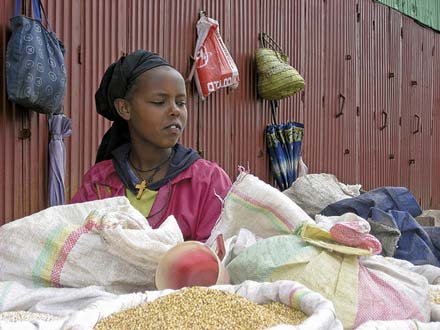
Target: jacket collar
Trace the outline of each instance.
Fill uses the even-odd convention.
[[[201,157],[193,149],[184,147],[180,144],[176,144],[174,147],[174,154],[172,158],[167,172],[164,178],[147,187],[152,190],[158,190],[163,186],[169,182],[174,184],[180,181],[191,177],[193,175],[187,170],[183,175],[179,175],[192,165],[192,164]],[[139,183],[139,179],[135,179],[128,173],[131,169],[128,161],[128,157],[130,150],[130,144],[124,144],[113,151],[113,157],[112,161],[115,169],[124,186],[134,193],[138,192],[134,185]]]

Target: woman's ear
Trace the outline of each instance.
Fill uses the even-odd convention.
[[[120,117],[124,119],[125,120],[129,120],[130,118],[130,107],[127,101],[128,100],[126,100],[122,98],[116,98],[114,101],[114,105]]]

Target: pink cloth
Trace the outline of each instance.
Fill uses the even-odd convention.
[[[363,232],[363,230],[360,226],[358,222],[354,221],[348,222],[342,222],[336,224],[330,228],[330,233],[333,239],[337,242],[349,246],[369,250],[374,254],[378,254],[382,252],[382,247],[380,242],[377,238],[370,234]]]
[[[220,215],[222,208],[222,203],[216,195],[224,199],[232,184],[230,179],[223,169],[215,163],[202,159],[198,159],[190,167],[181,173],[168,184],[160,188],[149,215],[148,221],[152,228],[158,228],[169,215],[174,215],[183,234],[185,240],[205,241],[210,235],[212,229]],[[69,203],[76,203],[118,196],[125,196],[125,187],[116,172],[110,159],[96,164],[85,174],[82,186]]]

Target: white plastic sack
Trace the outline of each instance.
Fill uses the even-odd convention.
[[[414,273],[421,275],[426,278],[429,284],[429,293],[440,292],[440,287],[439,283],[440,277],[440,268],[430,265],[424,265],[414,266],[411,262],[401,259],[387,257],[382,259],[387,262],[395,265],[401,268]],[[430,320],[435,322],[440,321],[440,304],[436,304],[430,301],[431,307],[431,315]]]
[[[52,207],[0,227],[0,281],[18,281],[29,287],[85,287],[95,285],[104,287],[106,291],[124,293],[154,289],[154,276],[159,259],[170,248],[184,240],[175,218],[171,216],[157,229],[153,230],[148,224],[144,216],[132,207],[127,198],[117,197],[97,201]]]
[[[410,262],[406,260],[387,257],[386,260],[391,263],[395,264],[401,267],[421,275],[427,279],[429,284],[436,285],[440,285],[440,268],[429,264],[423,265],[414,265]]]
[[[298,177],[300,177],[304,176],[308,174],[308,168],[306,164],[304,162],[302,157],[300,157],[298,165]]]
[[[319,214],[322,209],[333,203],[343,199],[359,196],[361,185],[346,185],[338,181],[335,176],[331,174],[322,173],[320,174],[310,174],[299,177],[296,181],[293,182],[292,186],[284,191],[283,193],[287,196],[305,211],[310,217],[314,218],[316,214]]]
[[[29,288],[17,282],[0,282],[0,312],[21,311],[49,314],[57,316],[66,316],[73,312],[77,311],[84,308],[95,301],[107,299],[114,299],[116,295],[105,291],[102,287],[97,286],[81,288]]]
[[[376,278],[397,290],[400,294],[404,294],[408,304],[402,315],[409,314],[410,309],[416,308],[421,315],[420,321],[429,321],[431,317],[431,306],[428,281],[422,276],[414,272],[391,261],[392,258],[386,258],[379,255],[374,256],[360,258],[360,263],[368,269],[371,275],[376,275]],[[399,304],[405,305],[405,302],[399,297],[388,295],[388,304],[393,306]],[[375,300],[366,294],[363,296],[369,298],[372,304]],[[369,305],[364,298],[363,304],[367,306]],[[384,306],[383,309],[388,309],[388,306]]]
[[[28,288],[17,282],[0,282],[0,312],[28,311],[28,312],[48,314],[59,317],[59,319],[50,321],[38,320],[18,321],[14,322],[10,321],[0,320],[0,330],[59,330],[71,313],[78,311],[99,300],[114,299],[116,295],[106,292],[100,287],[72,288]]]
[[[218,235],[222,233],[225,240],[231,237],[238,234],[239,230],[243,228],[247,229],[256,235],[263,238],[275,235],[292,233],[296,226],[303,222],[315,223],[299,206],[280,191],[252,175],[242,171],[237,178],[226,197],[220,218],[213,230],[210,237],[207,241],[207,245],[212,245]]]
[[[105,289],[98,287],[74,288],[27,288],[17,282],[0,282],[0,312],[29,311],[27,312],[50,314],[60,318],[50,321],[38,320],[16,321],[16,322],[0,320],[0,330],[60,330],[69,315],[84,308],[94,302],[109,299],[114,299],[116,295],[103,291]]]
[[[59,330],[62,326],[65,321],[63,318],[59,320],[49,321],[41,321],[37,320],[31,321],[22,321],[16,322],[4,321],[0,321],[0,330]]]
[[[396,321],[369,321],[359,326],[354,330],[440,330],[440,322],[430,322],[432,323],[421,322],[414,320],[400,320]]]
[[[266,304],[274,301],[286,304],[302,311],[309,316],[304,322],[297,326],[287,325],[280,325],[271,329],[298,330],[342,330],[342,326],[340,322],[335,319],[335,312],[332,304],[320,295],[308,289],[304,286],[294,281],[280,281],[273,283],[260,283],[247,281],[239,285],[231,285],[213,286],[210,288],[222,290],[238,294],[258,304]],[[63,326],[62,330],[92,330],[97,323],[104,318],[114,313],[136,306],[145,302],[153,301],[159,297],[174,292],[174,290],[166,290],[162,291],[152,291],[143,293],[129,294],[121,296],[113,300],[99,302],[92,304],[87,308],[72,315]]]
[[[369,233],[371,229],[370,224],[364,219],[360,217],[354,213],[346,213],[340,216],[333,216],[327,217],[319,214],[315,216],[315,220],[317,224],[317,226],[326,230],[330,230],[335,224],[343,222],[356,222],[362,230],[362,232]]]

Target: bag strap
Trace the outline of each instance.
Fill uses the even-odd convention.
[[[277,52],[284,53],[280,45],[273,40],[274,39],[264,32],[260,32],[259,35],[260,46],[264,48],[269,48]]]
[[[16,0],[15,3],[15,15],[13,16],[19,16],[20,14],[21,0]],[[25,8],[25,3],[23,6],[23,12]]]
[[[32,5],[34,17],[40,21],[41,21],[41,16],[40,7],[38,1],[39,0],[32,0]]]
[[[34,0],[39,2],[38,3],[40,11],[41,12],[43,13],[46,23],[49,29],[49,31],[53,31],[50,24],[45,10],[41,1],[42,0]]]
[[[41,1],[39,0],[32,0],[32,2],[33,14],[35,18],[41,21],[41,17],[40,8]],[[19,16],[20,14],[20,9],[22,4],[22,0],[16,0],[15,5],[15,16]],[[23,10],[26,6],[26,0],[24,0],[23,5]],[[25,14],[25,10],[24,11],[23,14]]]
[[[276,113],[278,112],[276,111],[278,107],[278,101],[276,100],[270,100],[271,111],[272,115],[272,122],[274,125],[278,125],[276,117],[277,117]]]

